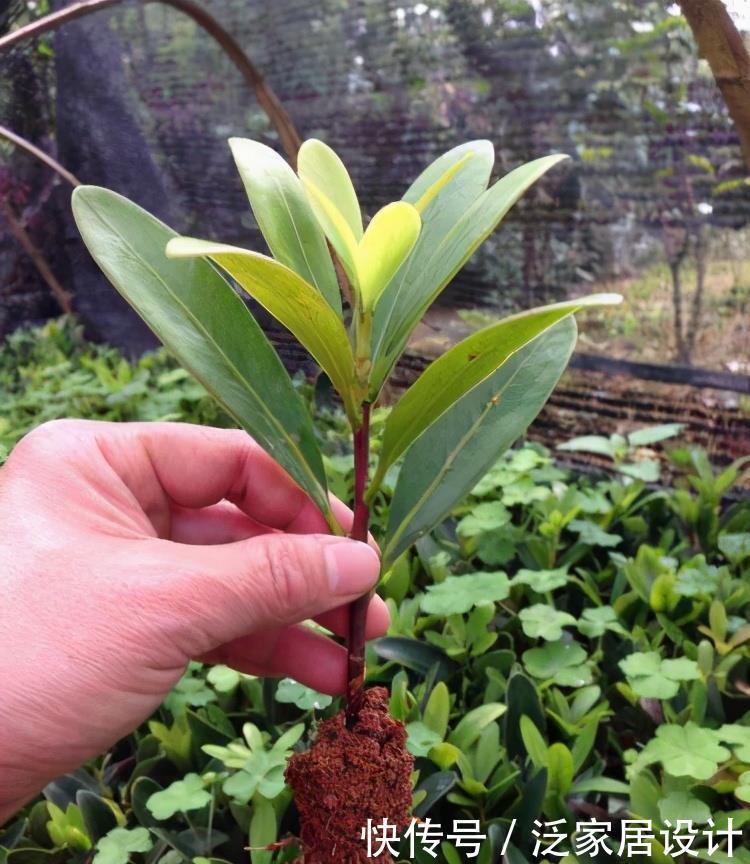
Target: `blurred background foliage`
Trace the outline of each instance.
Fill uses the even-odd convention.
[[[320,136],[343,154],[368,214],[401,194],[410,181],[434,156],[463,140],[485,136],[496,144],[498,173],[545,152],[565,151],[574,157],[537,186],[450,287],[429,320],[434,328],[451,328],[456,310],[478,308],[491,315],[602,287],[622,291],[629,302],[627,314],[603,315],[585,347],[601,354],[662,362],[673,360],[747,373],[750,272],[747,251],[750,187],[731,120],[677,4],[632,0],[592,3],[582,0],[436,0],[407,4],[400,0],[253,0],[209,0],[201,4],[232,33],[279,95],[303,137]],[[124,3],[0,54],[0,122],[52,153],[83,182],[104,184],[129,196],[183,231],[264,248],[224,142],[229,135],[252,136],[274,145],[275,132],[232,64],[191,19],[161,4]],[[68,216],[69,191],[29,157],[2,143],[0,150],[0,192],[12,201],[94,335],[135,353],[150,344],[150,338],[89,261]],[[0,328],[5,331],[56,313],[55,302],[29,259],[0,222]],[[54,0],[11,0],[0,19],[0,33],[68,4]],[[740,2],[730,9],[740,30],[750,27]]]

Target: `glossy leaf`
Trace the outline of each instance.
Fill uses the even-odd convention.
[[[341,314],[341,300],[338,282],[324,234],[309,204],[300,180],[286,160],[272,149],[256,141],[240,138],[229,138],[229,144],[257,223],[274,258],[292,269],[303,279],[318,289],[335,311]]]
[[[415,207],[420,214],[434,201],[439,193],[450,181],[455,176],[459,173],[469,160],[473,158],[475,154],[469,150],[461,158],[456,161],[435,180],[421,195],[414,203]]]
[[[346,330],[341,320],[316,290],[287,267],[265,255],[223,244],[183,237],[172,239],[167,245],[167,255],[171,258],[209,257],[242,286],[245,291],[262,305],[281,323],[290,330],[324,370],[341,396],[350,418],[356,416],[354,372],[354,359]]]
[[[329,508],[323,464],[314,435],[311,418],[272,346],[236,292],[205,260],[170,260],[163,254],[166,244],[176,233],[128,199],[106,189],[84,185],[73,193],[73,212],[85,244],[107,277],[184,367],[197,378],[233,418],[275,458],[326,514],[331,524],[335,524]]]
[[[377,487],[387,470],[415,439],[459,399],[481,381],[493,373],[517,351],[560,320],[584,307],[620,302],[619,295],[599,294],[531,310],[504,319],[473,334],[431,363],[395,406],[386,423],[379,462],[372,486]]]
[[[487,186],[494,161],[494,150],[492,141],[481,139],[464,143],[453,148],[434,160],[412,183],[404,194],[402,199],[413,204],[423,213],[433,211],[438,207],[442,209],[457,197],[462,202],[475,200]],[[445,189],[450,184],[451,190]]]
[[[418,211],[410,204],[402,201],[389,204],[378,211],[368,225],[356,252],[356,267],[363,308],[369,310],[374,308],[383,290],[412,250],[420,232],[421,222]]]
[[[433,301],[479,246],[490,234],[525,191],[547,171],[567,156],[556,154],[532,161],[515,169],[477,197],[455,198],[454,184],[462,182],[463,174],[475,168],[473,159],[466,162],[465,168],[436,197],[431,206],[440,211],[434,227],[425,212],[422,240],[386,290],[375,317],[373,333],[373,368],[370,396],[375,397],[407,343],[410,334]]]
[[[309,202],[319,223],[341,262],[351,285],[357,290],[358,286],[357,255],[359,239],[355,236],[345,218],[327,195],[316,186],[308,181],[303,181],[304,188]]]
[[[274,843],[277,838],[277,825],[276,814],[272,802],[260,795],[256,795],[253,800],[253,812],[249,834],[249,840],[251,848],[250,856],[252,864],[269,864],[273,859],[273,852],[265,848]]]
[[[297,159],[299,176],[305,184],[311,184],[324,193],[344,218],[356,240],[360,240],[363,234],[361,210],[351,179],[345,166],[334,150],[322,141],[313,138],[305,141],[300,148]]]
[[[563,371],[575,344],[576,329],[574,320],[570,316],[516,352],[496,371],[463,396],[410,446],[400,471],[391,506],[386,537],[383,546],[383,561],[386,568],[414,541],[441,521],[456,503],[464,497],[492,464],[525,430],[544,404]]]

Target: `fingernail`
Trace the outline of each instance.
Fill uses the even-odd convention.
[[[330,588],[334,594],[355,596],[363,594],[376,584],[380,570],[380,561],[376,552],[366,544],[358,541],[347,540],[327,544],[324,551],[326,558]]]

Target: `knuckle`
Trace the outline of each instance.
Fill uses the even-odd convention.
[[[53,419],[45,422],[37,426],[25,435],[15,446],[11,454],[9,461],[32,456],[39,457],[49,452],[61,439],[66,438],[79,431],[86,425],[84,421],[69,419]]]

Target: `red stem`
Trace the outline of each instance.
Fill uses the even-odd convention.
[[[346,712],[347,724],[350,728],[358,713],[361,693],[365,675],[365,637],[367,612],[372,591],[350,604],[350,620],[348,642],[348,679]],[[352,527],[349,536],[353,539],[363,542],[368,540],[369,508],[365,500],[365,493],[369,468],[369,435],[370,403],[362,403],[362,424],[353,434],[355,483],[354,492],[354,511]]]

